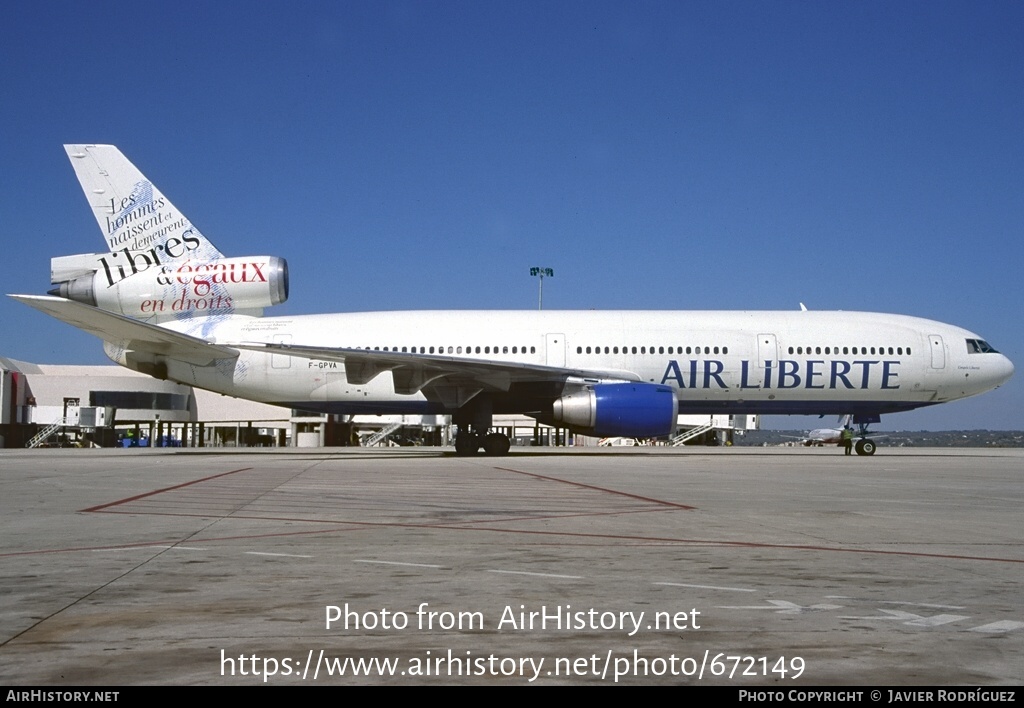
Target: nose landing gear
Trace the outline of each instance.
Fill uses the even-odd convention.
[[[861,438],[855,445],[855,450],[858,455],[867,456],[873,455],[876,450],[876,444],[872,440],[865,438]]]

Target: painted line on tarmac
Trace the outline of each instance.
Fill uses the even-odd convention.
[[[667,582],[655,582],[654,585],[662,586],[679,587],[714,590],[741,592],[757,592],[756,589],[703,585]]]
[[[535,572],[492,569],[487,569],[485,572],[495,573],[500,574],[517,575],[563,579],[584,579],[585,576],[566,575]]]
[[[439,569],[446,567],[442,565],[428,564],[406,562],[388,561],[361,559],[355,559],[351,562],[357,563],[387,565]]]
[[[683,510],[695,510],[696,507],[658,499],[593,485],[586,484],[510,468],[493,467],[497,470],[518,474],[542,480],[549,481],[620,496]]]
[[[165,492],[183,488],[222,477],[254,469],[250,467],[246,467],[214,475],[172,486],[148,492],[112,502],[80,510],[83,512],[97,512],[112,507],[124,504]]]

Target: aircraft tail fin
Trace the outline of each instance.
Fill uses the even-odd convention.
[[[265,308],[286,301],[288,294],[287,266],[283,259],[265,256],[223,257],[216,247],[113,145],[65,145],[66,151],[110,251],[51,258],[51,283],[56,286],[48,294],[139,320],[151,322],[200,319],[238,314],[259,317]]]
[[[109,251],[154,252],[162,263],[189,260],[211,260],[222,255],[204,235],[113,145],[72,144],[64,146],[78,179],[100,228]]]

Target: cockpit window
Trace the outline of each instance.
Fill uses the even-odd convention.
[[[985,353],[999,353],[995,349],[984,340],[976,339],[967,339],[966,341],[968,354]]]

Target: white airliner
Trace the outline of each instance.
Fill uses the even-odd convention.
[[[808,447],[816,446],[819,447],[827,445],[839,445],[842,440],[843,427],[852,424],[852,415],[840,416],[839,422],[842,427],[832,428],[820,428],[811,430],[804,436],[782,436],[797,440],[799,444]]]
[[[797,440],[799,444],[808,447],[820,447],[830,445],[841,445],[842,441],[843,429],[847,426],[852,426],[854,415],[844,415],[839,418],[840,427],[832,428],[820,428],[811,430],[804,436],[782,436]],[[871,440],[867,441],[865,445],[872,444],[875,440],[889,436],[876,433],[868,433],[866,424],[861,424],[859,437],[863,439],[871,435]],[[872,454],[869,452],[863,452],[860,454]]]
[[[131,370],[225,394],[293,408],[340,414],[451,414],[458,429],[455,448],[460,454],[506,454],[510,439],[491,430],[494,413],[521,413],[584,435],[651,438],[671,434],[679,414],[698,413],[851,415],[863,430],[880,416],[975,395],[997,387],[1013,374],[1013,364],[976,334],[954,326],[908,316],[859,312],[571,311],[414,311],[262,317],[263,310],[288,298],[288,274],[284,259],[266,256],[224,257],[115,146],[67,145],[66,150],[107,243],[105,252],[56,258],[50,263],[53,288],[48,296],[14,295],[16,299],[101,338],[108,357]],[[864,434],[856,447],[860,454],[873,454],[876,445]]]

